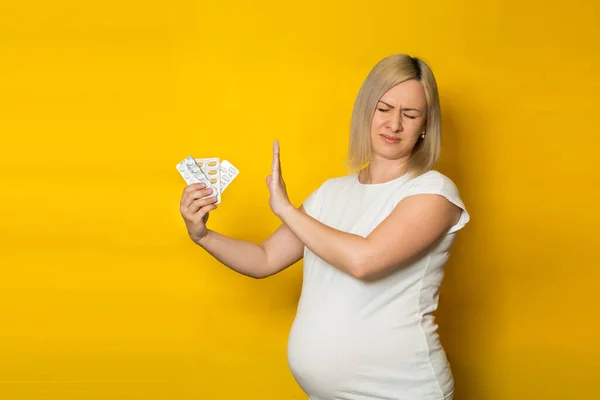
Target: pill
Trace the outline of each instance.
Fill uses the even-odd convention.
[[[214,194],[209,195],[217,197],[217,205],[221,200],[221,194],[232,182],[239,174],[239,170],[226,160],[221,161],[218,157],[206,158],[192,158],[191,155],[178,164],[177,168],[188,184],[198,182],[205,183],[206,187],[214,190]]]
[[[195,158],[196,163],[200,165],[202,170],[206,176],[212,179],[216,179],[216,182],[212,184],[215,188],[222,189],[220,169],[220,159],[217,157],[212,157],[208,158]]]
[[[222,193],[232,182],[237,176],[239,172],[230,162],[226,160],[222,160],[221,165],[221,177],[222,181],[221,188]]]
[[[189,156],[175,166],[179,172],[188,185],[195,183],[204,183],[205,187],[209,188],[214,189],[215,193],[220,190],[218,183],[214,185],[210,183],[208,178],[199,166],[193,157]],[[220,195],[218,198],[218,202],[220,202]]]

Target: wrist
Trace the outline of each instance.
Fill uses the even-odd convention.
[[[281,222],[286,222],[286,219],[292,214],[297,211],[299,211],[290,203],[284,207],[280,213],[279,218],[283,221]]]
[[[209,239],[209,236],[211,236],[211,232],[210,230],[206,230],[208,231],[202,237],[198,238],[193,238],[193,241],[198,245],[203,248],[204,248],[206,244]]]

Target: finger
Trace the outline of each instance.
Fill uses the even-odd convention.
[[[272,171],[272,175],[273,179],[278,179],[279,175],[280,162],[279,161],[279,144],[278,140],[275,140],[273,144],[273,150]]]
[[[217,200],[217,196],[215,195],[210,195],[208,196],[203,196],[199,198],[197,198],[191,201],[189,207],[188,205],[187,209],[189,212],[194,213],[198,211],[198,209],[206,205],[211,204]]]
[[[193,214],[198,212],[202,207],[213,204],[218,200],[216,196],[211,196],[206,198],[198,199],[193,201],[188,208],[188,211]]]
[[[206,187],[205,183],[198,182],[200,183],[196,183],[190,184],[185,187],[184,186],[183,192],[184,194],[192,192],[197,190],[202,189]]]
[[[207,186],[203,183],[195,183],[193,184],[187,185],[183,190],[182,197],[180,202],[180,206],[184,206],[185,204],[189,204],[188,198],[189,194],[194,192],[195,191],[200,190],[205,188]]]
[[[185,200],[183,200],[182,205],[184,208],[188,208],[192,202],[198,199],[209,196],[214,193],[212,188],[205,188],[203,189],[198,189],[189,193],[188,192],[185,196]]]
[[[194,220],[198,218],[202,218],[208,210],[207,207],[212,206],[216,206],[216,198],[214,201],[212,197],[205,199],[196,201],[188,210],[186,214],[189,220]]]
[[[200,211],[196,214],[195,214],[193,222],[198,223],[206,223],[206,219],[210,211],[217,209],[217,205],[211,204],[200,209]]]
[[[281,163],[281,159],[279,143],[278,144],[277,160],[278,164],[278,175],[279,179],[281,179],[282,173]]]

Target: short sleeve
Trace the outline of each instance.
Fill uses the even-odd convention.
[[[405,197],[418,194],[436,194],[444,197],[462,210],[459,221],[455,225],[451,227],[448,233],[453,233],[463,228],[470,220],[470,216],[461,198],[457,187],[451,179],[436,171],[430,171],[420,176],[415,178],[408,188]]]

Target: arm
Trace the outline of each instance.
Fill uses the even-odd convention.
[[[461,210],[440,195],[413,195],[401,201],[390,215],[365,238],[328,227],[307,215],[299,212],[291,207],[286,207],[279,215],[282,220],[306,247],[333,266],[359,279],[368,280],[387,273],[393,268],[406,262],[417,256],[441,238],[459,219]]]
[[[261,244],[257,244],[247,241],[233,239],[208,229],[206,225],[209,218],[209,212],[217,208],[216,199],[211,188],[207,188],[201,183],[195,183],[184,188],[180,205],[180,211],[191,239],[219,261],[235,271],[247,276],[255,278],[264,278],[279,272],[300,260],[303,256],[304,246],[285,225],[280,226],[270,237]],[[299,212],[303,213],[305,209],[301,208]]]
[[[300,260],[303,256],[304,246],[285,224],[282,224],[270,237],[260,244],[256,244],[248,241],[233,239],[208,229],[206,236],[199,240],[198,244],[216,259],[231,269],[244,275],[257,279],[265,278],[282,271]],[[303,214],[303,207],[297,211]]]
[[[366,238],[334,229],[295,209],[289,200],[281,172],[279,144],[276,140],[273,146],[273,155],[272,172],[267,179],[270,195],[269,203],[272,210],[303,244],[318,256],[333,266],[359,279],[368,280],[373,279],[414,258],[437,241],[458,221],[462,210],[440,195],[432,194],[415,194],[401,200],[388,217],[373,230]]]

